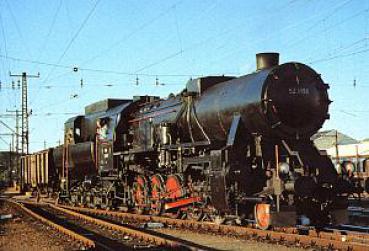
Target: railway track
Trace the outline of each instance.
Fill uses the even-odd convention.
[[[291,227],[289,228],[281,228],[266,231],[242,226],[219,225],[209,222],[201,222],[189,220],[173,219],[160,216],[153,216],[97,209],[74,207],[63,205],[55,205],[52,203],[42,203],[42,205],[47,206],[52,210],[59,211],[95,225],[103,224],[106,229],[111,229],[116,232],[124,233],[124,234],[140,240],[146,243],[150,243],[152,247],[179,248],[190,250],[209,250],[209,248],[189,242],[179,240],[169,236],[156,233],[151,230],[143,230],[138,226],[160,223],[171,228],[186,229],[203,233],[221,235],[230,235],[237,238],[243,239],[251,239],[281,244],[288,246],[324,248],[342,250],[350,250],[354,251],[369,250],[369,234],[364,231],[359,232],[354,228],[346,226],[346,228],[330,228],[323,231],[317,231],[313,229],[305,229],[305,234],[301,234],[300,229]],[[28,204],[40,207],[41,203],[28,202]]]
[[[350,224],[365,226],[368,226],[369,224],[369,210],[367,206],[366,207],[358,206],[350,206],[348,209],[348,213],[350,221]]]
[[[93,217],[65,208],[52,205],[48,203],[37,203],[26,201],[21,203],[12,201],[11,203],[18,207],[28,214],[48,225],[60,232],[67,235],[72,239],[80,243],[88,249],[99,250],[134,250],[138,249],[143,250],[212,250],[186,241],[176,240],[173,238],[167,238],[163,235],[149,233],[127,225],[123,226],[122,224]]]
[[[174,219],[158,216],[152,216],[104,210],[75,207],[60,205],[63,209],[71,210],[91,216],[99,218],[108,218],[113,221],[117,222],[121,221],[138,224],[141,223],[161,223],[168,226],[184,229],[189,229],[193,231],[198,231],[222,235],[230,235],[245,239],[253,239],[281,244],[289,246],[308,247],[326,248],[330,249],[360,251],[369,250],[369,235],[364,233],[343,230],[332,228],[326,231],[318,231],[311,229],[306,231],[306,234],[301,234],[300,230],[296,228],[280,228],[273,230],[261,230],[248,227],[225,225],[220,225],[208,222],[200,222],[189,220]]]
[[[31,209],[27,207],[22,203],[19,203],[11,200],[5,200],[13,206],[22,211],[28,215],[48,226],[65,235],[82,246],[86,248],[90,248],[91,249],[96,247],[96,246],[95,242],[76,232],[60,225],[44,217]]]

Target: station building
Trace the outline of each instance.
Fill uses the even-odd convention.
[[[355,139],[336,130],[327,130],[319,132],[312,137],[312,139],[319,150],[324,154],[328,155],[337,168],[341,165],[349,162],[354,165],[355,172],[366,172],[369,174],[369,156],[369,140],[364,140],[360,141]]]

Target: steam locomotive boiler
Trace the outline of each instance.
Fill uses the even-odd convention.
[[[150,96],[140,96],[130,100],[106,100],[86,107],[86,114],[69,119],[65,126],[65,141],[60,153],[63,157],[60,166],[61,199],[73,203],[96,207],[111,207],[136,211],[140,213],[165,214],[175,217],[185,217],[197,220],[208,219],[216,222],[254,220],[260,228],[267,228],[272,224],[295,224],[297,220],[317,225],[329,223],[335,220],[335,213],[347,207],[347,194],[353,191],[344,181],[340,180],[330,160],[325,156],[321,156],[309,138],[321,128],[328,116],[328,107],[330,103],[327,92],[328,86],[314,70],[304,64],[293,62],[279,65],[278,53],[262,53],[257,55],[257,71],[241,77],[213,76],[190,80],[179,95],[170,95],[166,100]]]

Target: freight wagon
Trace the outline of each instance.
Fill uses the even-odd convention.
[[[27,155],[21,157],[21,174],[23,183],[22,186],[23,190],[32,191],[38,191],[43,193],[48,192],[56,191],[58,187],[59,169],[55,167],[54,159],[54,148],[51,148],[44,150]]]

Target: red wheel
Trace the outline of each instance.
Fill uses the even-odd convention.
[[[136,211],[137,209],[139,213],[143,213],[145,204],[146,204],[147,198],[147,181],[145,177],[141,175],[140,175],[136,177],[136,181],[133,184],[132,195],[133,193],[133,202],[134,200]]]
[[[271,223],[270,206],[269,204],[262,203],[260,204],[256,204],[254,208],[254,214],[257,226],[260,229],[265,230],[269,228]]]
[[[178,175],[169,175],[166,182],[166,187],[167,197],[172,199],[176,199],[181,197],[185,195],[184,192],[183,188],[182,190],[183,179]]]
[[[164,178],[159,174],[155,174],[157,175],[153,175],[150,180],[151,182],[151,196],[153,200],[159,200],[161,197],[164,191]]]
[[[150,180],[151,184],[151,206],[150,211],[155,215],[160,215],[162,212],[163,206],[161,201],[162,199],[162,195],[164,192],[164,178],[159,174],[155,174],[157,175],[153,175]]]

